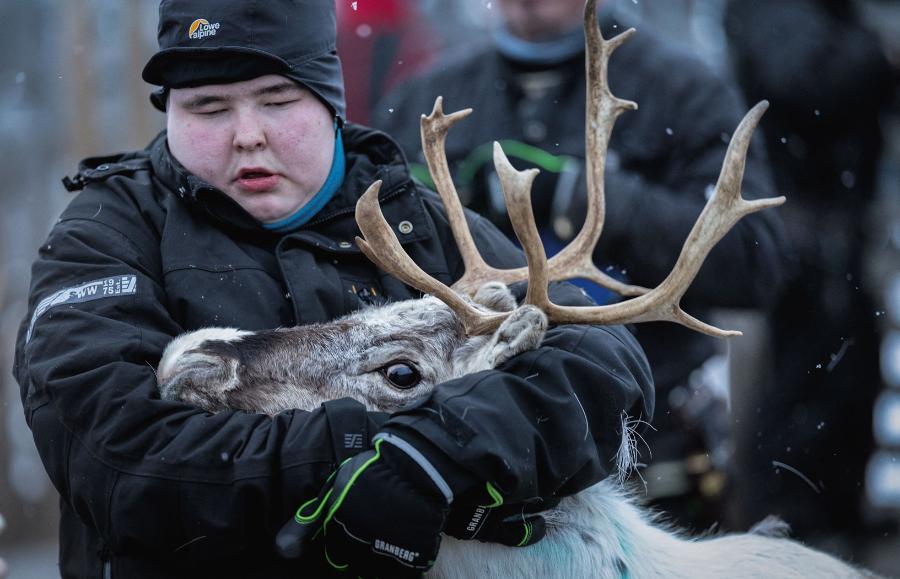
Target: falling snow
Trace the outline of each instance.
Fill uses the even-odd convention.
[[[849,189],[853,187],[856,179],[855,174],[851,171],[846,171],[846,170],[841,173],[841,181],[845,188]]]

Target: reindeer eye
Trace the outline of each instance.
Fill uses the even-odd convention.
[[[394,386],[401,389],[408,389],[418,385],[421,380],[421,376],[418,370],[410,364],[405,362],[399,362],[388,365],[382,368],[382,372],[388,381]]]

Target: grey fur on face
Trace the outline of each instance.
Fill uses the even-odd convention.
[[[530,305],[519,309],[494,335],[468,337],[456,315],[437,298],[427,297],[358,311],[326,324],[317,324],[260,332],[248,332],[227,328],[208,328],[180,336],[166,348],[159,366],[158,381],[162,398],[182,401],[212,412],[233,409],[274,414],[287,409],[312,409],[328,400],[344,397],[356,398],[371,410],[394,411],[427,394],[438,383],[495,366],[521,352],[535,348],[543,337],[547,324],[544,314]],[[477,304],[494,311],[509,311],[515,307],[515,299],[504,284],[488,284],[474,297]],[[412,387],[401,387],[391,382],[389,370],[398,363],[419,378]]]

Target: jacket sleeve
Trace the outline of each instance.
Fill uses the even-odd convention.
[[[54,228],[33,267],[29,311],[18,336],[15,372],[25,401],[26,416],[48,474],[61,495],[85,523],[95,528],[112,551],[176,560],[188,565],[221,559],[223,553],[239,556],[242,549],[264,549],[303,496],[315,495],[336,462],[343,458],[343,435],[331,428],[338,423],[370,440],[384,416],[366,412],[361,404],[345,400],[333,401],[312,412],[286,412],[274,417],[234,412],[211,414],[158,398],[154,370],[165,344],[181,330],[167,312],[157,249],[158,243],[135,207],[120,209],[126,221],[102,220],[117,211],[117,204],[104,196],[98,212],[89,187],[76,201],[89,217],[73,217],[72,207]],[[128,223],[129,229],[114,226],[109,223]]]
[[[508,500],[520,501],[573,494],[605,478],[613,468],[626,421],[652,418],[654,400],[653,383],[646,357],[633,336],[621,326],[608,327],[569,325],[550,327],[539,349],[521,354],[496,369],[473,374],[438,385],[426,400],[409,410],[393,415],[382,429],[412,443],[435,463],[450,465],[441,474],[459,472],[457,482],[461,485],[490,480]],[[500,268],[522,265],[522,253],[487,220],[471,213],[468,220],[476,242],[487,262]],[[589,305],[593,303],[581,290],[569,284],[556,284],[550,289],[553,301],[567,305]]]
[[[624,328],[570,325],[550,328],[540,348],[517,356],[497,369],[481,372],[438,385],[425,402],[413,409],[394,415],[382,429],[411,442],[437,464],[452,463],[465,472],[449,485],[453,488],[465,487],[468,481],[488,481],[494,484],[507,500],[516,501],[571,495],[609,476],[622,443],[623,425],[633,420],[649,420],[653,405],[652,380],[646,359],[633,337]],[[437,469],[453,479],[454,469]]]

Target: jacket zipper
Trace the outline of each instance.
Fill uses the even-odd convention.
[[[318,225],[347,214],[355,213],[355,206],[334,211],[334,212],[312,220],[305,225],[304,228]],[[392,189],[384,193],[379,196],[379,201],[384,202],[388,201],[406,191],[408,183],[404,182],[396,186]]]

